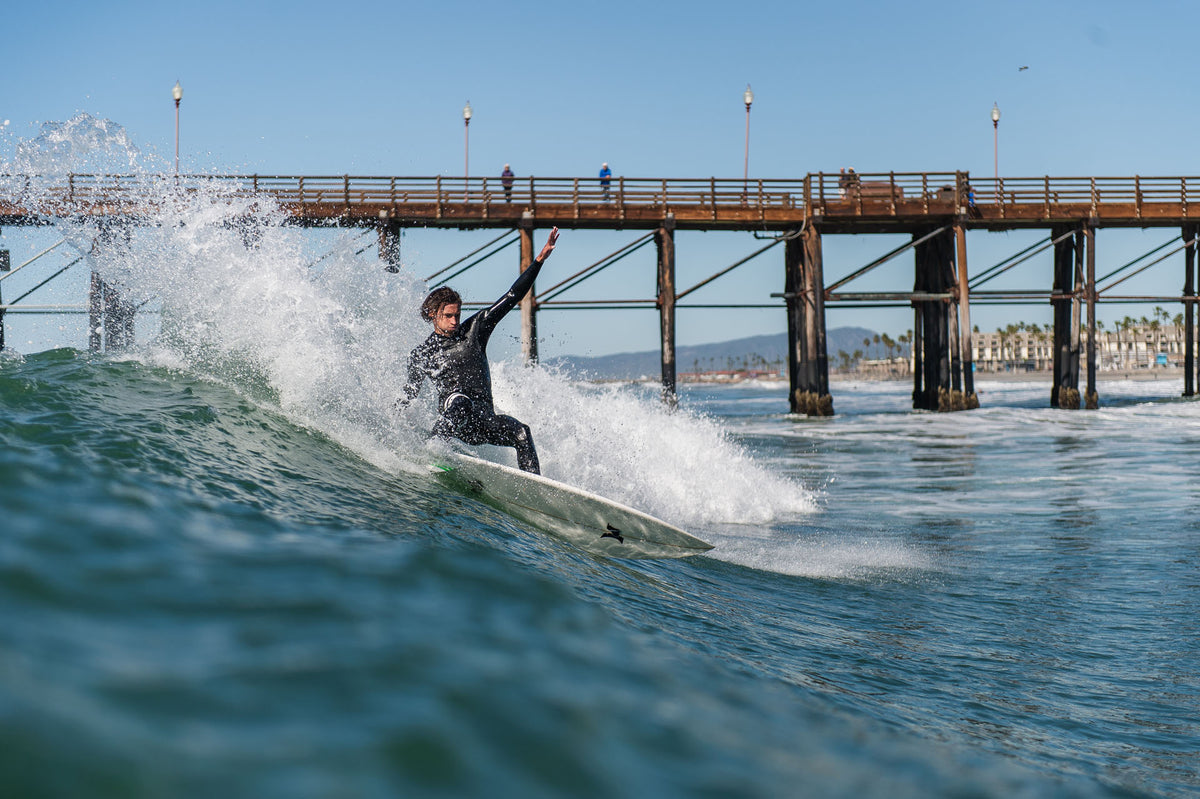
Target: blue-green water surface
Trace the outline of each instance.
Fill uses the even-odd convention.
[[[837,417],[815,421],[789,416],[782,384],[683,388],[680,419],[720,427],[726,440],[766,473],[804,488],[812,509],[751,522],[715,507],[692,530],[718,545],[711,555],[678,561],[624,562],[595,558],[443,486],[417,469],[392,468],[252,392],[136,358],[112,360],[60,350],[0,360],[0,790],[6,796],[500,797],[761,796],[1187,796],[1200,792],[1200,460],[1200,408],[1169,382],[1103,384],[1100,412],[1050,411],[1047,386],[984,382],[980,411],[941,415],[910,412],[906,384],[834,384]],[[542,442],[547,463],[569,473],[568,440]],[[619,401],[654,403],[630,386]],[[718,491],[696,484],[695,503]],[[661,476],[688,488],[688,473]]]

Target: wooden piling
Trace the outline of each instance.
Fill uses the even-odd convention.
[[[803,241],[794,238],[785,241],[785,257],[784,295],[786,310],[788,371],[789,379],[789,398],[790,412],[796,414],[805,412],[799,400],[802,385],[806,382],[801,370],[807,366],[803,338],[799,333],[803,328],[804,300],[802,285]]]
[[[1195,301],[1197,284],[1196,277],[1196,245],[1185,248],[1185,271],[1183,291],[1184,303],[1185,335],[1184,386],[1183,396],[1188,397],[1194,396],[1196,388],[1195,317]],[[1200,233],[1200,225],[1188,224],[1183,226],[1181,235],[1185,242],[1193,242]]]
[[[918,359],[919,370],[915,370],[913,404],[916,409],[947,411],[965,406],[960,395],[955,398],[951,381],[952,341],[951,306],[949,301],[941,299],[914,300],[915,330],[923,350]],[[914,246],[915,266],[914,293],[945,294],[955,291],[954,249],[953,234],[950,230],[930,237],[930,229],[913,232],[913,241],[921,241]]]
[[[806,287],[806,298],[811,298],[811,304],[806,319],[806,327],[810,357],[814,364],[814,370],[809,387],[814,399],[810,404],[815,412],[809,415],[824,416],[833,416],[833,406],[829,388],[827,342],[824,289],[822,240],[819,231],[812,225],[804,230],[804,255]]]
[[[1095,225],[1090,222],[1083,226],[1082,232],[1084,245],[1086,249],[1086,273],[1084,277],[1084,288],[1087,305],[1087,321],[1088,329],[1086,357],[1086,389],[1084,400],[1086,409],[1099,409],[1097,381],[1097,350],[1096,341],[1097,329],[1096,318],[1095,245]]]
[[[675,223],[673,215],[668,214],[663,223],[654,233],[657,250],[657,305],[660,315],[662,382],[662,400],[672,408],[677,404],[676,383],[675,326],[676,297],[675,280],[675,247],[674,243]]]
[[[922,303],[913,302],[914,312],[914,325],[911,344],[913,357],[913,383],[912,402],[915,409],[924,408],[925,386],[924,349],[924,307]]]
[[[106,352],[126,349],[133,344],[134,334],[134,306],[127,300],[126,292],[108,283],[104,283],[104,344]]]
[[[88,309],[89,307],[88,348],[90,352],[97,353],[101,351],[103,340],[102,334],[103,328],[103,284],[98,274],[93,270],[90,280]]]
[[[957,302],[951,301],[948,316],[948,344],[950,363],[950,378],[951,410],[960,410],[966,407],[962,403],[962,366],[960,350],[960,337]]]
[[[91,352],[120,350],[132,345],[134,340],[134,320],[136,307],[127,300],[125,291],[120,287],[106,282],[93,269],[89,292],[89,327],[88,344]],[[127,249],[132,239],[131,222],[120,218],[104,218],[99,222],[97,234],[93,241],[90,253],[95,255],[106,250],[110,251]]]
[[[960,345],[963,376],[963,400],[965,409],[979,408],[978,397],[974,387],[973,330],[971,325],[970,312],[968,269],[965,227],[960,223],[956,223],[953,229],[956,245],[957,285],[957,310],[961,325]]]
[[[8,250],[0,250],[0,272],[6,272],[10,271],[10,258]],[[4,326],[5,310],[0,307],[0,352],[5,348],[5,335]],[[0,306],[2,306],[3,302],[2,293],[0,293]]]
[[[1072,226],[1056,225],[1051,228],[1051,236],[1054,241],[1054,271],[1053,294],[1059,295],[1051,299],[1054,317],[1053,379],[1050,402],[1052,407],[1076,410],[1081,406],[1078,388],[1079,366],[1079,268],[1082,257],[1080,237],[1078,231],[1071,236]]]
[[[521,337],[523,358],[526,365],[536,364],[538,357],[535,290],[533,286],[520,301],[521,319]],[[526,215],[519,226],[520,242],[520,256],[519,272],[523,273],[532,266],[534,258],[534,249],[532,219]]]
[[[401,263],[401,228],[398,222],[387,220],[381,220],[377,226],[378,240],[378,250],[380,258],[384,263],[384,270],[391,273],[399,273]]]
[[[815,227],[809,225],[800,234],[785,240],[785,300],[787,309],[789,372],[789,400],[791,413],[815,416],[833,416],[833,404],[829,389],[821,237]]]

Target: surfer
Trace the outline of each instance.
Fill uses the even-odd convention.
[[[456,291],[447,287],[435,288],[421,304],[421,316],[433,324],[434,331],[410,353],[404,396],[397,401],[397,407],[406,407],[418,394],[425,379],[429,379],[437,389],[440,415],[432,431],[433,435],[444,438],[457,438],[471,445],[485,444],[515,447],[519,469],[540,475],[540,467],[529,426],[512,417],[495,413],[486,348],[489,339],[498,322],[514,308],[532,287],[540,269],[555,247],[559,230],[555,226],[536,259],[518,278],[506,293],[494,303],[460,323],[462,299]]]

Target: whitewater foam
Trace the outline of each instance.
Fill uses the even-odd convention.
[[[285,225],[286,216],[271,197],[233,193],[218,181],[191,183],[185,194],[138,167],[138,157],[127,136],[105,121],[78,119],[53,129],[21,153],[21,163],[71,169],[78,160],[117,162],[134,169],[152,216],[115,236],[86,217],[56,222],[63,234],[86,258],[94,271],[145,311],[159,310],[162,323],[150,341],[137,346],[138,358],[219,380],[321,432],[384,468],[423,471],[430,457],[425,441],[435,416],[427,395],[403,413],[393,407],[406,379],[407,352],[429,333],[416,310],[427,289],[408,263],[398,274],[386,271],[379,259],[355,257],[357,233],[337,230],[323,234],[333,251],[313,266],[311,232]],[[493,379],[497,408],[531,424],[546,474],[621,501],[690,528],[719,523],[763,524],[812,512],[812,496],[799,485],[772,473],[729,439],[718,424],[693,413],[669,410],[654,393],[632,386],[589,386],[556,371],[505,361],[494,365]],[[513,453],[485,447],[487,456],[510,463]],[[564,240],[557,258],[569,258],[569,238]]]

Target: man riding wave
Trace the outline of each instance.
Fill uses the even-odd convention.
[[[486,444],[515,447],[519,468],[540,475],[540,467],[529,426],[512,417],[495,413],[486,350],[488,341],[497,324],[531,289],[540,269],[555,247],[559,231],[556,226],[536,259],[517,279],[506,293],[491,305],[460,323],[462,299],[453,289],[442,287],[433,290],[421,304],[421,316],[433,324],[433,333],[410,352],[404,396],[396,402],[398,407],[406,407],[418,394],[426,377],[437,389],[439,417],[432,431],[433,435],[444,438],[457,438],[471,445]]]

